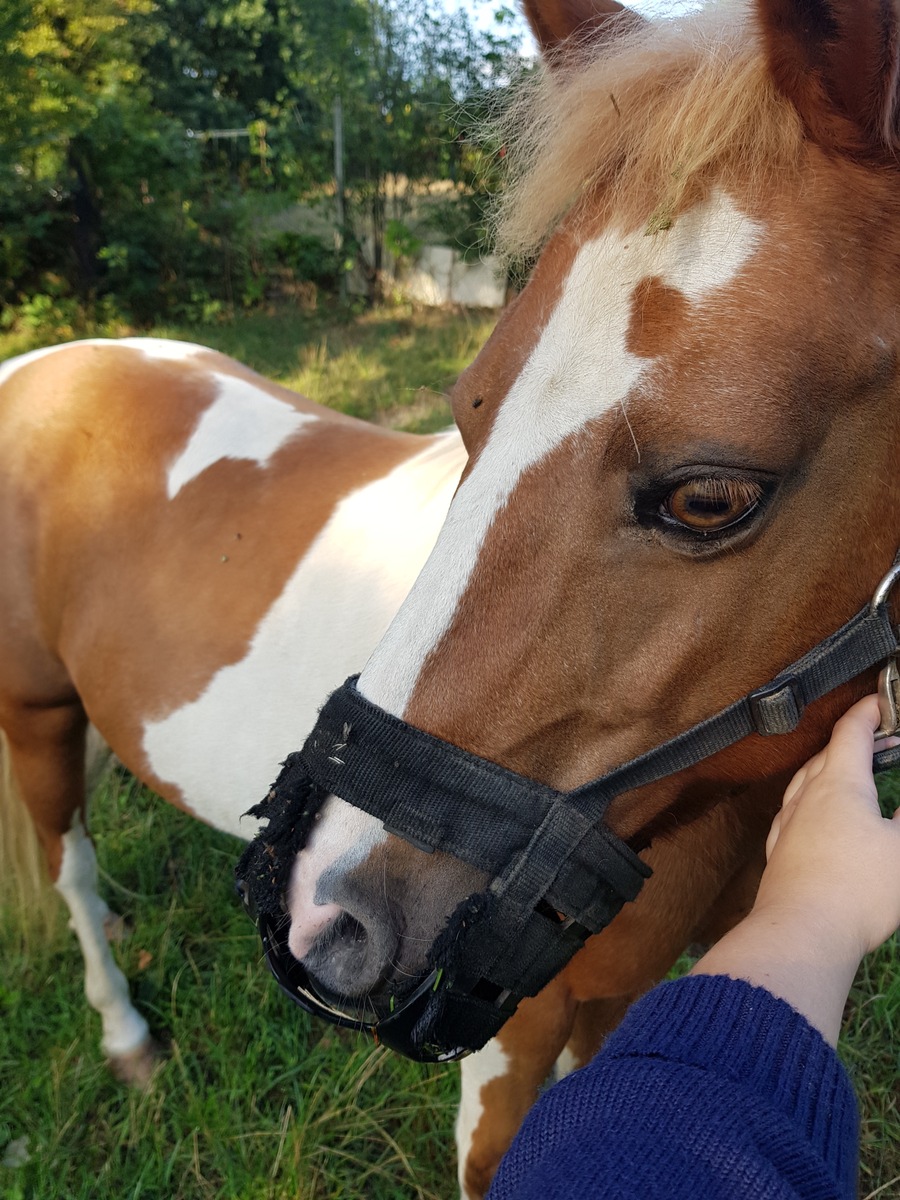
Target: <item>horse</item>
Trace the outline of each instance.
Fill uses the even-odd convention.
[[[391,619],[432,546],[466,457],[455,431],[425,437],[380,428],[317,405],[218,353],[175,340],[128,338],[77,342],[25,354],[0,365],[0,743],[7,779],[0,795],[0,843],[6,880],[45,860],[50,879],[68,907],[84,958],[86,998],[102,1017],[102,1049],[121,1079],[145,1084],[156,1060],[147,1022],[130,1001],[127,982],[111,956],[104,930],[110,912],[97,892],[97,872],[86,812],[86,738],[90,728],[132,773],[166,799],[217,829],[248,839],[256,824],[240,816],[271,781],[286,747],[313,724],[320,702],[343,674],[362,665]]]
[[[900,291],[900,13],[875,0],[759,0],[651,23],[610,0],[523,0],[545,64],[501,136],[510,173],[498,220],[499,245],[510,258],[535,259],[533,272],[450,397],[469,459],[434,551],[352,689],[360,713],[462,753],[565,795],[697,725],[785,670],[869,602],[900,543]],[[824,744],[836,716],[875,684],[874,663],[804,707],[798,692],[780,691],[797,709],[781,737],[764,728],[684,768],[616,795],[603,816],[608,831],[654,871],[638,895],[463,1065],[463,1098],[457,1126],[461,1191],[470,1200],[483,1195],[507,1145],[548,1074],[584,1063],[633,999],[661,978],[689,943],[712,941],[748,911],[763,867],[765,835],[792,771]],[[410,979],[424,980],[430,946],[465,927],[467,903],[485,889],[485,871],[423,838],[418,844],[331,787],[305,843],[294,847],[283,895],[286,948],[342,1021],[385,1019]],[[337,772],[350,755],[350,722],[328,752]]]

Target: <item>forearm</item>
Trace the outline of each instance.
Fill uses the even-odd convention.
[[[764,907],[752,911],[747,918],[722,938],[693,968],[691,974],[724,975],[762,987],[787,1002],[805,1017],[833,1047],[837,1043],[844,1007],[860,958],[855,947],[837,945],[833,930],[826,927],[827,922],[810,917],[808,913],[793,913]]]

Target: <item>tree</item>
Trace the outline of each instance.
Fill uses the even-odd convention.
[[[6,293],[23,270],[33,279],[52,265],[77,276],[86,285],[93,273],[99,220],[86,145],[89,130],[107,105],[122,103],[131,92],[140,72],[128,26],[130,19],[150,13],[151,0],[36,0],[32,3],[10,0],[0,28],[7,66],[4,83],[6,95],[0,126],[0,207],[5,234],[0,250],[0,287]]]
[[[343,102],[346,155],[346,238],[363,266],[373,297],[379,290],[387,217],[402,217],[418,184],[435,179],[471,180],[474,157],[451,113],[500,79],[513,47],[511,40],[476,33],[465,15],[439,21],[422,0],[62,0],[5,0],[0,18],[5,94],[0,116],[0,303],[16,306],[37,294],[90,307],[110,300],[139,322],[164,314],[199,316],[218,306],[261,296],[267,261],[252,214],[261,193],[327,195],[334,164],[333,104],[337,96]],[[326,275],[328,249],[319,254]]]
[[[472,185],[478,160],[471,152],[463,126],[465,114],[479,107],[482,96],[505,80],[518,51],[516,38],[478,33],[464,13],[440,20],[426,0],[342,0],[325,6],[308,0],[302,9],[307,49],[297,75],[316,79],[312,91],[328,104],[334,96],[341,96],[345,132],[348,229],[373,298],[380,289],[389,193],[397,219],[408,214],[417,183],[450,178]]]

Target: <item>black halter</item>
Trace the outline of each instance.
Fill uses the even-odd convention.
[[[524,996],[537,994],[591,936],[603,929],[638,891],[652,871],[602,820],[614,797],[685,769],[754,733],[764,736],[787,734],[797,728],[805,707],[877,664],[891,659],[893,675],[882,673],[883,734],[897,729],[895,658],[900,648],[888,611],[889,593],[900,575],[897,559],[868,606],[770,681],[678,736],[566,794],[512,772],[412,727],[363,698],[353,677],[330,696],[301,752],[290,755],[268,797],[249,812],[269,822],[244,852],[237,869],[238,888],[262,935],[267,961],[281,988],[303,1008],[334,1023],[370,1031],[377,1039],[415,1060],[438,1061],[461,1057],[493,1038]],[[324,799],[332,793],[380,820],[386,829],[423,850],[443,850],[491,875],[487,890],[462,902],[430,951],[426,973],[410,990],[394,997],[388,1015],[370,1020],[347,1016],[321,995],[303,967],[288,951],[282,898],[292,864]],[[900,747],[875,754],[876,771],[900,763]]]

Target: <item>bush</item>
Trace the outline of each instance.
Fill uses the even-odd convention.
[[[393,219],[387,222],[384,235],[384,244],[389,253],[397,260],[403,262],[411,262],[417,258],[423,246],[422,239],[415,235],[405,223],[399,220]]]
[[[286,268],[297,282],[309,282],[328,290],[333,290],[337,285],[341,263],[338,251],[317,236],[289,231],[284,231],[264,242],[264,258],[273,265]]]

